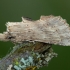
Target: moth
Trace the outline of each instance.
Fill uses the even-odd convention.
[[[6,32],[0,33],[0,40],[11,41],[17,43],[21,43],[25,41],[30,41],[28,42],[33,41],[31,42],[35,41],[47,43],[52,44],[56,44],[65,46],[69,46],[70,44],[70,29],[69,25],[66,21],[66,20],[59,16],[55,16],[51,15],[49,16],[41,16],[39,20],[30,20],[23,17],[22,16],[22,21],[20,22],[7,22],[6,24],[7,28]]]

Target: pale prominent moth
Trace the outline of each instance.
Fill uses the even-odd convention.
[[[66,46],[64,45],[69,46],[70,44],[70,29],[69,24],[67,24],[66,20],[61,18],[60,16],[55,16],[49,15],[51,16],[41,16],[39,20],[35,20],[35,21],[28,20],[22,17],[22,21],[20,22],[9,22],[6,24],[7,28],[7,31],[2,34],[0,34],[0,40],[10,40],[17,43],[20,43],[24,41],[35,41],[47,43],[54,44],[62,45]]]

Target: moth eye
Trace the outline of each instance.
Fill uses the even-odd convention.
[[[8,39],[10,39],[15,38],[13,36],[9,36]]]

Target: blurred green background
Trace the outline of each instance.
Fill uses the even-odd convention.
[[[29,17],[33,19],[34,20],[39,19],[41,15],[52,15],[59,16],[59,15],[63,18],[67,20],[68,23],[70,23],[70,0],[0,0],[0,33],[1,33],[5,31],[6,31],[6,25],[5,27],[6,22],[10,21],[10,22],[14,21],[12,22],[19,22],[17,21],[21,22],[21,18],[22,16],[27,17]],[[58,57],[57,58],[53,58],[50,62],[48,66],[49,67],[45,67],[38,69],[41,70],[70,70],[70,47],[68,46],[63,46],[53,45],[53,48],[56,53],[58,53]],[[0,57],[4,57],[7,53],[9,53],[14,45],[13,43],[9,42],[4,42],[0,41]]]

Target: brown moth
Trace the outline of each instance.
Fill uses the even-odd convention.
[[[70,29],[69,24],[65,21],[67,20],[63,19],[59,16],[55,16],[49,15],[51,16],[41,16],[39,20],[34,20],[36,21],[32,20],[29,20],[22,17],[22,21],[20,22],[9,22],[6,24],[7,28],[7,31],[2,34],[0,34],[0,40],[5,40],[5,41],[9,40],[16,43],[22,43],[24,41],[35,41],[42,42],[46,43],[55,44],[61,45],[68,46],[70,45]]]

